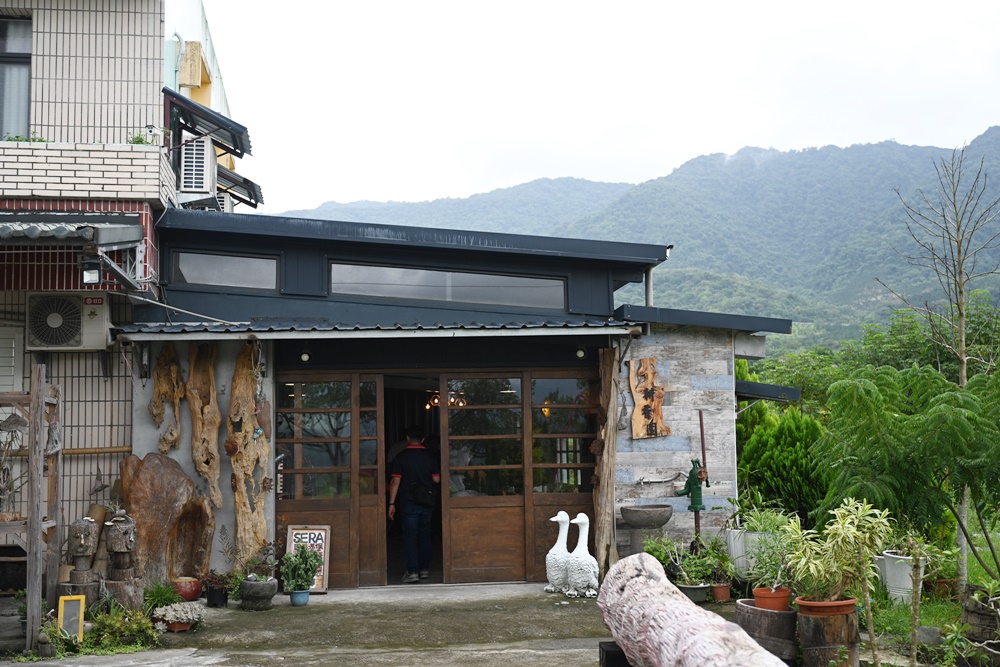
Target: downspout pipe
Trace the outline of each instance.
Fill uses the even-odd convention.
[[[644,278],[645,286],[645,307],[653,307],[654,303],[652,281],[652,267],[646,269]]]

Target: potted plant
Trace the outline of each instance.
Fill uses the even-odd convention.
[[[754,541],[751,549],[748,553],[748,561],[753,562],[747,573],[747,577],[752,586],[755,607],[759,609],[782,612],[788,611],[791,592],[789,585],[791,575],[788,561],[790,546],[786,533],[782,531],[764,533]]]
[[[201,605],[196,602],[178,602],[162,607],[158,607],[153,612],[153,617],[157,622],[158,629],[174,632],[181,632],[190,629],[204,619],[204,612]]]
[[[717,537],[712,537],[704,547],[705,556],[710,559],[712,567],[709,577],[711,588],[712,599],[717,602],[723,602],[731,600],[731,585],[734,574],[734,567],[731,559],[722,540]]]
[[[14,600],[18,602],[17,609],[22,632],[22,636],[26,636],[27,618],[27,589],[19,589],[14,594]],[[46,599],[42,596],[40,604],[40,616],[44,619],[50,608]]]
[[[226,607],[228,604],[229,592],[232,587],[234,578],[232,573],[220,573],[212,568],[202,580],[202,584],[205,590],[207,603],[207,607]]]
[[[292,606],[301,606],[308,603],[310,589],[313,587],[318,568],[322,565],[322,557],[319,552],[308,548],[305,544],[298,544],[294,552],[288,553],[282,558],[281,571],[282,580],[286,590],[290,592]]]
[[[788,567],[797,596],[799,636],[804,656],[809,656],[808,664],[857,664],[859,642],[855,606],[859,595],[864,601],[869,630],[874,635],[870,598],[870,582],[875,568],[873,556],[881,550],[892,529],[887,510],[878,510],[866,502],[847,498],[835,509],[830,511],[831,517],[821,532],[803,529],[796,515],[784,529],[789,541]],[[840,645],[831,643],[830,637],[842,637]]]
[[[147,616],[151,618],[155,609],[168,606],[175,603],[184,602],[183,598],[173,585],[162,583],[151,583],[144,588],[142,611]]]
[[[884,559],[880,573],[884,575],[883,581],[891,599],[896,602],[910,604],[914,587],[912,578],[913,556],[911,545],[914,535],[911,531],[894,533],[894,538],[889,544],[890,548],[885,549],[882,553]],[[927,558],[921,558],[920,563],[921,580],[923,577],[923,571]]]
[[[775,533],[790,521],[788,515],[776,509],[762,506],[758,497],[758,503],[738,508],[729,521],[730,526],[726,533],[726,547],[734,567],[734,575],[741,578],[747,577],[749,570],[753,567],[756,542],[767,535]]]
[[[680,544],[664,537],[654,537],[645,539],[644,550],[658,560],[664,568],[667,578],[694,602],[706,602],[708,595],[713,564],[711,559],[704,552],[703,548],[694,553]]]
[[[240,609],[251,611],[263,611],[270,610],[272,606],[272,600],[278,589],[278,583],[274,576],[274,548],[272,542],[263,546],[259,554],[247,559],[243,566],[246,575],[239,585]]]

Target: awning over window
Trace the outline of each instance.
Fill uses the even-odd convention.
[[[735,391],[737,400],[768,400],[786,402],[800,400],[802,391],[798,388],[747,381],[735,380]]]
[[[259,185],[233,171],[218,164],[217,171],[217,185],[219,192],[229,193],[233,199],[254,208],[263,203],[262,191]]]
[[[209,135],[216,147],[239,158],[246,154],[251,154],[251,147],[247,128],[209,108],[182,96],[169,88],[165,87],[161,90],[164,95],[165,121],[172,133],[182,129],[200,137]],[[178,132],[175,136],[180,137]]]

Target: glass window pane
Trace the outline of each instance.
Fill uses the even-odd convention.
[[[521,401],[521,378],[472,378],[451,380],[448,385],[450,393],[455,396],[464,398],[467,406],[494,405],[519,405]]]
[[[29,139],[30,79],[30,63],[13,63],[0,63],[0,137],[9,136]]]
[[[302,408],[341,408],[346,409],[351,407],[351,381],[339,381],[337,382],[309,382],[301,384],[302,400]]]
[[[360,440],[359,447],[360,465],[364,466],[371,465],[377,465],[377,461],[378,445],[377,440]]]
[[[521,470],[473,470],[457,472],[450,475],[449,485],[451,495],[455,497],[486,496],[523,495],[523,474]]]
[[[449,466],[456,467],[484,465],[508,465],[521,464],[523,460],[523,448],[520,439],[503,439],[501,440],[451,440],[449,448]]]
[[[377,422],[377,412],[373,411],[369,411],[365,412],[361,412],[359,418],[359,433],[361,437],[374,437],[378,435]]]
[[[359,489],[360,495],[375,495],[379,493],[379,478],[377,468],[368,468],[366,469],[361,469],[359,473]]]
[[[301,473],[295,474],[279,473],[278,477],[277,498],[285,500],[292,500],[308,498],[350,498],[350,473]]]
[[[518,306],[556,310],[566,310],[565,288],[563,279],[483,274],[398,267],[331,264],[331,293],[392,298]]]
[[[276,423],[276,438],[281,439],[304,438],[349,438],[351,434],[351,426],[350,413],[345,412],[331,413],[310,413],[278,412]],[[298,423],[300,428],[295,428]]]
[[[289,454],[281,461],[283,468],[287,469],[296,468],[313,468],[350,467],[350,443],[344,442],[340,443],[315,443],[296,445],[289,443],[280,443],[277,452]],[[298,447],[301,454],[301,460],[296,461],[293,447]]]
[[[296,383],[285,383],[278,386],[276,390],[277,398],[277,408],[280,409],[295,408],[296,387]]]
[[[518,408],[501,408],[497,409],[459,409],[449,411],[449,435],[454,436],[483,435],[516,435],[522,432],[522,410]]]
[[[580,404],[599,404],[599,384],[597,380],[586,378],[543,378],[533,377],[531,381],[533,404],[561,404],[565,405]]]
[[[542,463],[558,464],[573,463],[594,463],[596,459],[590,450],[592,438],[536,438],[533,442],[533,462],[537,464]]]
[[[564,408],[535,408],[532,412],[532,427],[534,433],[570,433],[574,434],[591,433],[596,433],[596,412],[582,409]]]
[[[31,22],[27,20],[0,20],[0,53],[9,54],[31,54]]]
[[[198,284],[275,290],[277,285],[277,260],[273,258],[219,255],[189,252],[175,252],[173,256],[173,268],[170,279],[177,284]]]
[[[594,472],[593,468],[537,468],[533,469],[533,491],[537,493],[569,493],[592,492],[593,488],[592,480]]]
[[[360,408],[373,408],[377,407],[377,396],[376,383],[372,382],[360,382]]]

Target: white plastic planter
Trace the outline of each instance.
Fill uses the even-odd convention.
[[[899,555],[895,550],[886,550],[884,554],[884,579],[890,598],[897,602],[909,604],[912,598],[913,586],[911,575],[912,557]],[[922,559],[920,566],[920,575],[922,579],[926,559]]]

